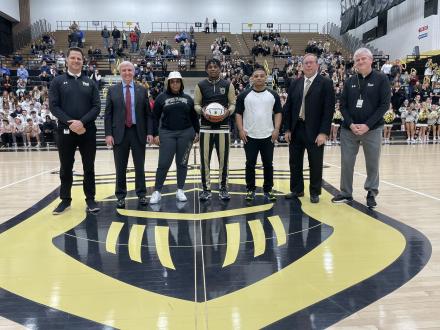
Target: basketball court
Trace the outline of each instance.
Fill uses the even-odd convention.
[[[440,144],[424,145],[385,145],[382,150],[380,191],[377,208],[373,211],[365,207],[365,193],[362,188],[365,177],[364,159],[360,151],[354,181],[354,203],[335,205],[329,201],[339,186],[340,147],[325,147],[324,190],[319,204],[311,204],[308,196],[288,201],[282,196],[289,191],[288,150],[285,146],[276,147],[274,159],[276,202],[265,201],[260,190],[254,202],[245,202],[244,149],[231,147],[229,185],[232,198],[229,202],[218,200],[216,192],[216,171],[211,175],[214,183],[213,200],[201,204],[197,198],[201,188],[198,151],[190,159],[191,166],[185,186],[188,202],[178,204],[175,197],[176,183],[175,172],[169,172],[160,204],[139,207],[134,190],[134,173],[129,173],[129,196],[126,210],[115,209],[113,156],[111,150],[98,150],[96,163],[97,199],[102,211],[95,215],[86,214],[82,189],[81,162],[77,153],[72,209],[57,217],[50,213],[57,203],[59,157],[55,151],[0,152],[2,171],[0,182],[1,215],[0,220],[0,296],[1,312],[0,329],[201,329],[319,329],[329,327],[336,329],[439,329],[438,309],[440,302],[440,193],[438,188],[437,169],[440,159]],[[148,194],[152,194],[158,153],[157,149],[147,149],[146,166]],[[257,170],[257,186],[262,187],[262,168]],[[213,156],[214,169],[219,167]]]

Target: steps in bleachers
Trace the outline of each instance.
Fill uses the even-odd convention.
[[[217,37],[224,36],[231,43],[232,52],[237,51],[240,56],[249,56],[253,46],[252,33],[233,34],[231,33],[213,33],[195,32],[194,36],[197,43],[197,53],[196,66],[190,69],[195,72],[204,71],[205,58],[212,58],[211,45]],[[330,40],[330,51],[341,49],[342,53],[345,58],[349,58],[350,54],[340,43],[329,36],[316,33],[300,32],[281,33],[281,36],[287,38],[293,54],[303,54],[308,41],[312,39],[318,41]],[[103,43],[100,31],[85,31],[85,42],[83,46],[84,53],[87,53],[90,46],[94,49],[98,48],[102,50],[103,58],[97,60],[97,68],[104,74],[110,74],[115,72],[115,65],[112,65],[106,57],[107,52],[103,48]],[[177,32],[152,32],[150,33],[142,33],[140,40],[140,47],[143,48],[147,40],[161,40],[166,38],[171,46],[179,48],[179,44],[173,40]],[[56,51],[66,51],[68,47],[68,37],[69,31],[58,31],[53,32],[56,41],[55,48]],[[264,57],[259,56],[255,61],[262,65],[266,59],[270,69],[273,67],[283,67],[286,61],[282,58]],[[130,53],[126,49],[126,53],[134,63],[139,63],[142,57],[137,53]],[[173,70],[179,70],[179,66],[178,61],[168,61],[168,71]],[[6,67],[14,69],[11,58],[6,58],[3,62]],[[25,54],[30,54],[30,47],[27,46],[20,51]],[[130,47],[130,41],[127,46]],[[189,70],[189,64],[186,69]]]

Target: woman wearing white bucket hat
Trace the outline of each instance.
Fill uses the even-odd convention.
[[[184,88],[183,79],[180,73],[176,71],[172,71],[169,75],[165,87],[165,91],[156,98],[153,111],[154,123],[154,143],[160,146],[159,153],[158,167],[156,173],[155,190],[150,199],[150,204],[155,204],[159,202],[161,198],[161,190],[174,157],[176,155],[177,181],[177,188],[176,197],[178,201],[183,202],[187,200],[183,190],[184,185],[187,173],[187,166],[189,154],[191,150],[193,142],[197,142],[199,137],[199,123],[198,116],[194,109],[194,103],[191,97],[183,92]]]

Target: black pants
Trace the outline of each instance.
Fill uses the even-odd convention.
[[[307,150],[310,172],[310,181],[309,190],[311,195],[321,195],[322,175],[324,145],[318,147],[314,141],[308,141],[304,122],[298,121],[294,130],[292,133],[292,138],[293,142],[289,146],[289,162],[291,175],[290,178],[290,189],[292,193],[300,193],[304,192],[303,163],[305,149]]]
[[[263,164],[264,170],[264,176],[263,191],[268,192],[272,190],[273,184],[273,161],[274,145],[271,140],[271,137],[266,138],[262,139],[256,139],[248,137],[247,142],[244,146],[246,157],[246,182],[247,190],[252,190],[253,192],[256,188],[255,183],[255,169],[258,153],[260,153]]]
[[[221,189],[227,189],[228,163],[230,144],[230,137],[229,133],[212,133],[200,132],[200,140],[201,172],[203,190],[211,191],[210,176],[210,164],[213,148],[216,148],[217,155],[219,162],[219,185]]]
[[[81,135],[69,131],[69,134],[64,134],[64,129],[57,129],[57,143],[60,162],[60,178],[61,182],[60,193],[60,197],[62,200],[71,201],[71,190],[73,179],[73,173],[72,171],[75,158],[74,158],[77,146],[81,155],[83,167],[83,190],[87,200],[93,200],[95,197],[96,188],[95,187],[95,179],[94,164],[96,153],[96,127],[87,128],[85,133]]]
[[[135,169],[135,190],[138,197],[145,197],[146,193],[145,176],[144,162],[145,162],[145,141],[140,142],[137,133],[136,126],[134,125],[130,128],[126,127],[124,137],[121,143],[113,146],[113,150],[116,172],[116,182],[115,195],[118,199],[122,199],[126,197],[127,193],[126,175],[130,149],[132,152],[132,156]]]
[[[176,160],[177,184],[177,189],[183,189],[186,180],[189,155],[192,147],[195,134],[193,127],[190,127],[185,129],[173,131],[161,128],[159,133],[160,143],[158,165],[156,173],[155,190],[161,191],[169,169],[175,156]]]
[[[1,136],[1,140],[4,146],[9,145],[7,146],[11,146],[13,142],[12,133],[3,133]]]

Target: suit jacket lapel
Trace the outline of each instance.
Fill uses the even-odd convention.
[[[300,95],[299,94],[299,99],[302,100],[304,91],[304,81],[305,81],[304,77],[305,76],[301,77],[299,82],[298,83],[299,87],[299,91]]]
[[[318,74],[313,81],[307,92],[306,97],[310,94],[313,89],[316,88],[317,84],[318,86],[321,80],[321,76],[320,78],[319,72]]]
[[[135,83],[134,82],[134,87],[135,95],[134,99],[135,105],[134,103],[135,109],[136,111],[137,107],[137,106],[139,102],[139,98],[141,95],[141,93],[140,86]]]
[[[125,101],[123,91],[123,84],[121,83],[119,83],[115,86],[117,86],[116,90],[117,94],[117,97],[119,97],[122,103],[124,111],[125,113]]]

